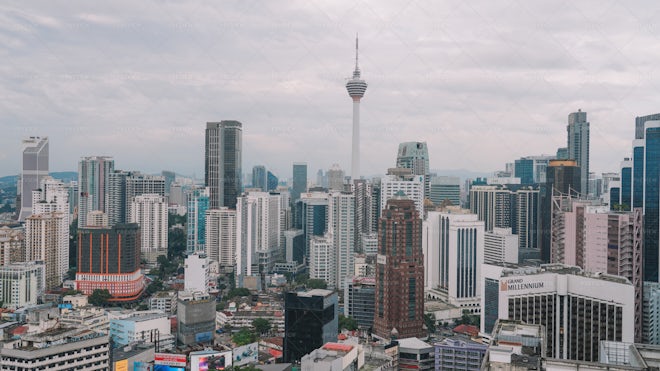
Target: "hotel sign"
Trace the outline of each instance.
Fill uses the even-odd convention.
[[[514,291],[532,289],[540,289],[544,288],[544,282],[540,281],[534,282],[525,282],[522,278],[513,279],[505,280],[500,281],[500,291]]]

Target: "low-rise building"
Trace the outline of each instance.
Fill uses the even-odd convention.
[[[89,306],[67,310],[62,310],[59,319],[61,324],[70,327],[75,327],[84,328],[108,334],[109,329],[109,321],[108,316],[104,310],[98,307]]]
[[[175,339],[171,332],[171,324],[169,318],[164,312],[158,311],[136,311],[138,312],[123,313],[118,315],[114,314],[110,321],[110,336],[115,344],[124,346],[141,341],[155,344],[158,352],[173,349],[175,345]]]
[[[446,338],[439,342],[435,343],[435,370],[455,370],[476,371],[480,370],[482,361],[488,347],[486,344],[479,343],[466,339],[454,338]]]
[[[177,304],[176,306],[177,297],[177,293],[174,291],[162,291],[156,293],[150,297],[149,302],[149,310],[158,310],[162,311],[167,314],[171,315],[176,314]]]
[[[326,343],[319,349],[314,350],[310,353],[302,357],[301,362],[301,367],[303,371],[356,371],[362,368],[365,362],[364,352],[361,345],[356,344],[338,343]]]
[[[67,328],[60,327],[36,334],[22,336],[17,340],[5,343],[0,349],[0,370],[4,371],[57,369],[103,371],[109,370],[109,339],[108,335],[85,329]]]
[[[423,341],[413,337],[398,340],[399,346],[399,369],[415,369],[423,371],[428,370],[433,370],[435,365],[435,347]]]

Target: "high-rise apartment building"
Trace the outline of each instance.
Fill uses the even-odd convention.
[[[338,266],[337,261],[337,255],[332,236],[328,234],[324,236],[315,236],[310,240],[309,265],[309,274],[310,278],[324,280],[330,289],[334,289],[338,287],[337,276],[337,270]]]
[[[237,225],[236,214],[236,210],[232,210],[225,207],[221,207],[223,208],[207,210],[205,220],[206,225],[205,230],[206,235],[205,240],[206,250],[206,254],[211,261],[218,261],[222,272],[233,272],[236,261]]]
[[[23,221],[32,214],[32,191],[39,188],[44,177],[48,176],[49,172],[49,142],[48,137],[30,137],[22,141],[22,171],[20,176],[18,189],[20,197],[20,204],[18,218],[19,221]]]
[[[90,295],[97,289],[107,289],[112,296],[110,302],[131,302],[140,298],[145,288],[145,281],[140,268],[141,259],[140,236],[140,229],[137,223],[117,224],[112,227],[86,227],[78,229],[78,245],[77,258],[76,289],[81,291],[86,295]]]
[[[424,264],[422,250],[422,221],[413,201],[401,193],[394,198],[389,200],[379,221],[379,244],[376,268],[376,284],[375,313],[373,331],[375,335],[384,339],[390,339],[394,334],[397,338],[418,337],[425,336],[423,315],[424,311]]]
[[[356,229],[355,224],[355,208],[356,204],[355,195],[349,192],[333,192],[329,194],[328,225],[328,234],[331,238],[333,243],[333,252],[336,256],[335,281],[338,288],[343,289],[347,278],[353,275],[354,258],[356,242],[355,233]]]
[[[280,258],[280,242],[281,228],[280,209],[281,203],[279,194],[273,194],[265,192],[249,192],[238,198],[236,209],[236,266],[237,284],[241,282],[242,277],[256,275],[262,271],[267,272],[272,269],[274,262]]]
[[[604,273],[585,273],[578,267],[572,267],[559,264],[550,264],[537,267],[510,267],[484,264],[482,268],[483,285],[482,298],[481,332],[490,333],[497,319],[519,320],[529,324],[543,325],[546,329],[547,347],[546,357],[595,362],[599,360],[599,344],[601,340],[634,342],[634,288],[628,279]]]
[[[588,186],[589,175],[590,129],[590,125],[587,119],[587,113],[580,110],[569,114],[567,128],[568,158],[576,161],[577,165],[580,169],[580,190],[582,194],[586,195],[591,191]]]
[[[512,233],[510,228],[493,228],[492,231],[485,232],[484,237],[484,256],[483,261],[487,264],[503,262],[517,264],[519,260],[519,254],[518,249],[519,245],[518,240],[518,236]]]
[[[300,229],[302,229],[304,242],[305,254],[309,262],[309,252],[310,242],[313,236],[324,236],[327,231],[328,225],[329,194],[322,192],[310,192],[302,195],[300,200],[297,204],[299,211],[296,212],[300,214]]]
[[[361,77],[361,72],[358,66],[358,40],[356,36],[356,52],[355,67],[352,78],[346,83],[346,87],[349,94],[353,101],[353,116],[352,135],[351,180],[355,180],[360,178],[360,102],[366,92],[367,84]]]
[[[130,223],[136,223],[140,226],[141,246],[142,256],[149,264],[155,264],[157,260],[158,256],[167,256],[168,240],[168,205],[166,197],[156,194],[151,194],[147,193],[134,197],[131,206]]]
[[[523,188],[517,190],[513,196],[512,203],[512,233],[518,235],[518,239],[519,245],[518,249],[519,253],[519,262],[523,262],[526,259],[540,259],[541,234],[540,227],[540,217],[541,213],[540,204],[540,192],[538,188]]]
[[[289,292],[285,294],[285,332],[283,348],[283,357],[285,362],[294,362],[299,360],[305,355],[327,343],[337,341],[338,331],[338,298],[336,293],[329,290],[316,289],[303,292]]]
[[[42,261],[45,265],[45,275],[46,289],[51,289],[59,286],[68,272],[69,227],[66,222],[68,218],[68,212],[47,212],[49,213],[34,214],[25,219],[25,243],[26,261]],[[66,262],[63,262],[64,257],[67,257]]]
[[[25,235],[22,229],[12,229],[6,226],[0,227],[0,266],[8,265],[8,264],[16,262],[21,262],[25,261],[25,254],[24,243]]]
[[[372,277],[354,277],[347,280],[344,290],[344,298],[346,315],[356,319],[359,329],[370,329],[373,325],[375,310],[375,279]]]
[[[58,261],[60,266],[56,269],[60,272],[62,280],[66,279],[67,274],[70,264],[68,242],[70,234],[69,228],[70,218],[68,201],[69,197],[68,187],[63,182],[54,179],[49,176],[45,176],[42,180],[40,188],[32,191],[32,215],[39,215],[57,212],[60,225],[58,229],[61,233],[59,237]]]
[[[293,178],[291,190],[291,200],[294,204],[300,198],[301,194],[307,192],[307,163],[293,163]]]
[[[469,193],[470,195],[469,199],[470,209],[473,214],[477,214],[480,220],[484,221],[486,231],[491,231],[495,228],[507,228],[511,227],[511,191],[501,186],[488,185],[486,186],[472,186]]]
[[[397,155],[396,166],[398,168],[405,168],[412,169],[412,175],[422,175],[424,178],[424,199],[429,198],[430,194],[430,178],[429,157],[427,143],[425,142],[405,142],[399,144]]]
[[[78,178],[79,198],[78,203],[79,207],[78,214],[78,227],[85,227],[87,224],[86,219],[89,212],[97,210],[107,213],[106,202],[106,193],[108,189],[110,173],[114,172],[114,161],[112,157],[104,156],[90,156],[88,157],[82,157],[78,166]]]
[[[217,209],[224,206],[232,209],[236,209],[236,198],[242,193],[242,123],[231,120],[224,120],[220,122],[208,122],[206,127],[205,154],[205,185],[210,188],[209,209]]]

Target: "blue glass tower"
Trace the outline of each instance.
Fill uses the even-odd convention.
[[[658,282],[659,278],[658,274],[659,254],[660,200],[660,121],[647,121],[644,125],[645,129],[644,178],[644,247],[643,251],[644,271],[644,281]]]
[[[621,171],[620,176],[621,180],[620,195],[618,203],[621,205],[621,209],[625,211],[630,211],[632,203],[632,163],[631,159],[627,158],[621,163]],[[615,199],[610,198],[610,204],[614,204]]]

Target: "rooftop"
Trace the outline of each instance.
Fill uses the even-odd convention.
[[[409,338],[401,339],[397,340],[399,344],[399,348],[418,349],[419,349],[433,348],[433,346],[417,338],[412,337],[414,338]]]
[[[297,295],[301,297],[305,297],[320,296],[326,297],[332,295],[334,292],[330,290],[322,289],[313,289],[308,291],[302,292],[298,292]]]

